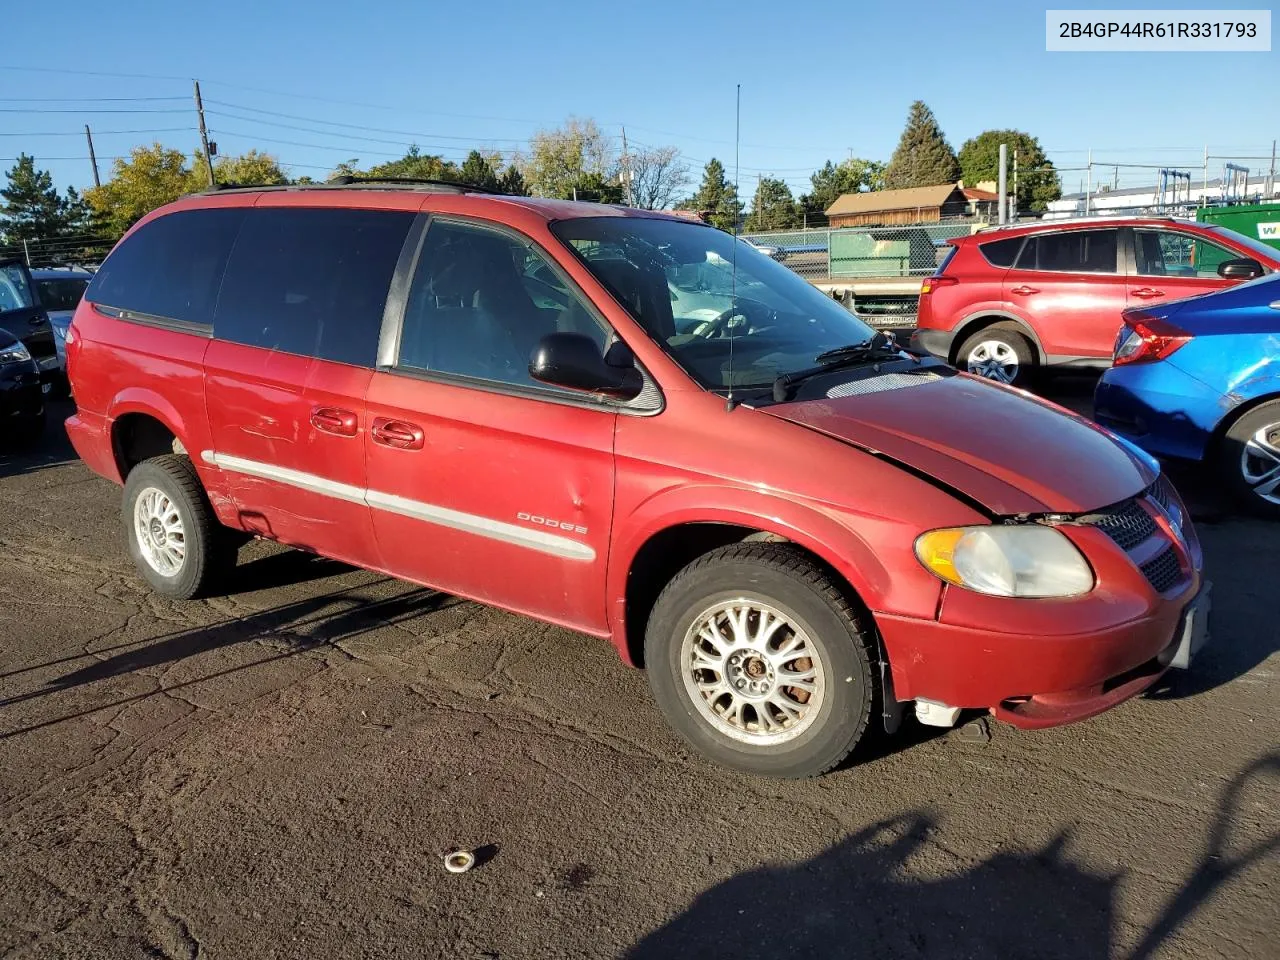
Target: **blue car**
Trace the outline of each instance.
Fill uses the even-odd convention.
[[[1094,392],[1095,420],[1154,455],[1206,462],[1218,469],[1228,488],[1247,510],[1280,520],[1280,274],[1272,274],[1219,292],[1125,311],[1115,347],[1112,368],[1105,373]]]

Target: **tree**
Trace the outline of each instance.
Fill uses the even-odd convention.
[[[920,100],[911,104],[906,126],[885,172],[885,187],[892,189],[933,185],[957,181],[960,176],[960,167],[955,153],[945,138],[931,110]]]
[[[49,172],[37,169],[33,157],[22,153],[7,174],[8,184],[0,193],[4,203],[0,207],[0,230],[7,245],[17,245],[25,241],[64,241],[82,230],[86,214],[83,203],[74,189],[68,188],[66,198],[59,196]]]
[[[584,175],[595,174],[604,180],[616,179],[616,158],[612,145],[593,120],[570,117],[561,127],[551,130],[540,130],[530,139],[530,155],[525,162],[524,179],[536,195],[557,198],[572,198],[575,187],[588,182],[581,179]]]
[[[272,155],[252,149],[243,155],[216,158],[214,165],[215,176],[220,184],[265,185],[280,185],[288,183],[289,179],[276,158]],[[197,151],[194,166],[195,171],[205,171],[205,167],[202,153]]]
[[[620,204],[624,202],[623,186],[615,180],[611,180],[596,172],[588,172],[580,175],[567,185],[570,193],[565,199],[613,204]]]
[[[457,181],[459,178],[457,166],[437,155],[423,154],[416,145],[412,145],[404,157],[375,165],[368,170],[367,176],[445,180]],[[355,174],[359,176],[359,171],[352,170]]]
[[[882,189],[884,185],[885,163],[857,158],[851,158],[836,165],[828,161],[810,177],[812,192],[800,196],[802,210],[811,218],[824,216],[827,209],[843,194]]]
[[[752,201],[752,209],[746,220],[745,229],[752,232],[785,229],[796,226],[799,221],[798,209],[790,188],[783,180],[771,177],[761,177]]]
[[[962,146],[958,157],[964,182],[971,187],[982,181],[998,180],[999,148],[1002,143],[1008,145],[1009,183],[1011,188],[1015,150],[1017,154],[1017,205],[1019,209],[1041,212],[1047,209],[1048,203],[1061,197],[1062,191],[1055,168],[1044,152],[1037,138],[1020,130],[988,130],[966,141]]]
[[[695,211],[705,216],[711,224],[723,230],[732,231],[741,215],[744,206],[738,198],[736,186],[727,181],[724,168],[718,159],[713,158],[705,165],[702,181],[697,192],[691,197],[679,204],[677,208]]]
[[[627,169],[631,185],[631,202],[634,207],[655,210],[668,208],[690,182],[689,168],[680,158],[679,151],[674,147],[667,146],[641,149],[627,156]]]
[[[471,150],[461,166],[458,178],[461,183],[477,187],[486,190],[500,190],[500,178],[492,161],[477,150]]]
[[[524,178],[517,165],[513,161],[506,169],[499,179],[499,190],[504,194],[514,196],[529,196],[530,194]]]
[[[85,198],[92,212],[113,237],[117,237],[148,212],[186,194],[205,187],[206,179],[192,173],[182,152],[166,148],[156,141],[150,147],[134,147],[128,159],[116,159],[113,163],[111,177],[106,183],[86,191]]]

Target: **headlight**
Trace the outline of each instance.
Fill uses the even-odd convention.
[[[1094,587],[1094,576],[1083,556],[1064,534],[1048,526],[1028,524],[1023,525],[966,527],[934,530],[917,537],[915,554],[924,566],[944,581],[983,594],[1011,597],[1067,597],[1086,593]]]
[[[19,341],[6,346],[0,347],[0,363],[17,362],[29,362],[32,358],[28,350],[22,342]]]

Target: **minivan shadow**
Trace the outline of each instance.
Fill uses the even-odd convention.
[[[316,554],[297,549],[280,548],[275,552],[238,564],[220,592],[227,595],[236,595],[309,582],[356,571],[356,567]]]

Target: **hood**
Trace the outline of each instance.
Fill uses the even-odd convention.
[[[1065,409],[1024,392],[963,374],[928,379],[919,385],[854,396],[785,403],[760,408],[762,412],[797,423],[898,462],[960,492],[996,515],[1086,512],[1127,499],[1154,482],[1157,472],[1135,452],[1125,448],[1099,427]]]

